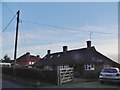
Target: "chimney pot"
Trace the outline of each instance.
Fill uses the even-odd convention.
[[[87,41],[87,48],[91,48],[91,41]]]
[[[67,51],[67,46],[63,46],[63,52],[66,53]]]

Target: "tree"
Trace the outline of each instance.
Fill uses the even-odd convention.
[[[10,57],[6,54],[3,58],[2,62],[10,63],[11,62]]]

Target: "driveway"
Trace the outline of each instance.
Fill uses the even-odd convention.
[[[120,90],[120,85],[119,85],[116,83],[108,83],[102,84],[97,80],[92,80],[82,79],[78,79],[80,80],[75,80],[72,82],[60,85],[56,85],[47,87],[48,88],[114,88],[118,89],[119,87],[119,90]],[[44,88],[46,88],[45,86]]]

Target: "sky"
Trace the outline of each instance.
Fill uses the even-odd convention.
[[[116,2],[2,2],[2,29],[5,32],[2,32],[2,54],[1,59],[6,53],[12,59],[13,59],[14,51],[15,31],[16,25],[16,18],[12,21],[10,25],[4,30],[4,29],[10,21],[14,16],[19,9],[20,11],[20,16],[19,31],[18,48],[17,57],[21,56],[27,52],[29,52],[33,55],[40,55],[40,57],[42,57],[46,55],[48,49],[50,49],[52,54],[53,53],[58,52],[62,52],[63,46],[68,46],[68,50],[78,49],[80,48],[84,48],[86,47],[86,43],[87,39],[92,41],[92,45],[93,47],[94,45],[97,50],[98,51],[112,59],[117,62],[118,62],[118,3]]]

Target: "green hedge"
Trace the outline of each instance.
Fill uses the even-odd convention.
[[[13,68],[4,67],[3,69],[2,67],[2,73],[5,74],[10,75],[14,75],[15,72],[16,77],[21,77],[27,79],[32,79],[42,81],[54,83],[56,84],[57,80],[57,72],[55,71],[46,70],[42,70],[30,68],[16,68],[13,72]]]

